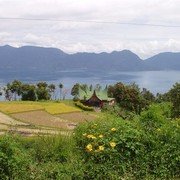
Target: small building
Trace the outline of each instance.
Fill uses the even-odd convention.
[[[97,91],[95,90],[90,91],[90,90],[83,91],[82,89],[79,89],[79,97],[78,97],[83,104],[87,106],[95,107],[99,107],[102,108],[104,104],[113,105],[115,103],[115,99],[113,98],[109,98],[107,94],[107,90],[106,89]]]

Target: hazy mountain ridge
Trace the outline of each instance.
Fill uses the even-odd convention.
[[[103,52],[101,53],[82,53],[68,54],[64,52],[59,49],[53,48],[45,48],[41,47],[27,46],[16,48],[7,45],[0,47],[0,75],[4,73],[9,75],[13,73],[21,75],[21,73],[31,76],[38,74],[54,74],[57,72],[67,70],[78,70],[83,69],[89,71],[114,71],[112,70],[121,71],[135,71],[158,70],[180,70],[180,53],[176,53],[168,52],[158,54],[150,58],[143,60],[134,53],[128,50],[118,51],[114,51],[110,53]]]
[[[145,60],[145,63],[146,67],[150,69],[151,70],[180,70],[180,52],[163,52],[165,53],[161,53]]]

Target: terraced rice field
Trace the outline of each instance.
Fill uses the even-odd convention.
[[[27,136],[35,135],[48,134],[66,133],[70,130],[74,129],[78,123],[94,120],[97,116],[95,114],[88,112],[83,112],[79,109],[73,106],[73,102],[67,102],[63,103],[55,102],[29,102],[16,101],[12,102],[0,102],[0,135],[6,132],[15,132]]]
[[[59,118],[64,119],[77,123],[79,123],[88,121],[95,120],[98,116],[90,112],[75,112],[73,113],[67,113],[58,115],[57,117],[61,117]]]
[[[71,129],[71,126],[68,125],[73,123],[72,122],[65,120],[62,119],[58,117],[53,116],[45,111],[41,110],[42,111],[36,111],[26,112],[22,113],[12,114],[12,118],[13,116],[14,118],[27,123],[36,125],[37,126],[41,126],[54,128],[65,129]]]
[[[81,110],[75,107],[67,105],[63,103],[55,102],[39,102],[21,101],[15,101],[11,102],[0,102],[0,111],[5,113],[8,114],[18,113],[22,112],[26,112],[38,110],[42,110],[46,111],[51,114],[69,113],[72,112],[80,112]]]

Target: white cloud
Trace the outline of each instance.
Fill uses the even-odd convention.
[[[30,45],[49,46],[56,47],[68,52],[87,51],[96,52],[129,49],[133,51],[142,57],[147,57],[163,51],[180,51],[180,28],[173,28],[141,26],[135,26],[111,24],[87,23],[80,22],[32,21],[8,20],[0,20],[0,45],[9,44],[15,46]],[[71,20],[84,21],[82,20],[97,21],[128,22],[135,23],[163,24],[180,25],[180,13],[179,9],[180,5],[180,0],[107,0],[42,0],[32,0],[28,1],[20,0],[0,0],[0,17],[40,18]]]

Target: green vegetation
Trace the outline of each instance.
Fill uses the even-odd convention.
[[[169,120],[166,114],[168,114],[166,110],[159,105],[153,105],[147,110],[142,112],[142,115],[131,121],[124,121],[123,119],[107,115],[107,118],[86,124],[80,125],[76,130],[76,138],[77,144],[84,161],[85,175],[85,179],[123,179],[121,178],[130,179],[171,179],[179,176],[179,169],[178,165],[179,161],[180,145],[179,146],[180,136],[180,130],[179,126],[180,120]]]
[[[144,88],[142,92],[140,91],[139,87],[135,84],[130,85],[126,85],[122,83],[118,83],[113,86],[109,86],[108,91],[108,93],[110,97],[114,97],[119,105],[121,107],[129,111],[131,111],[137,114],[140,114],[143,109],[148,107],[150,103],[154,101],[155,99],[155,98],[152,93]]]
[[[0,142],[0,171],[1,179],[42,179],[124,179],[174,179],[179,178],[179,152],[180,147],[179,143],[180,139],[180,119],[169,119],[169,104],[164,103],[157,105],[158,104],[151,105],[149,109],[142,112],[141,116],[136,116],[130,121],[124,120],[116,116],[107,114],[101,118],[87,123],[84,123],[77,127],[74,135],[72,134],[61,136],[47,136],[28,138],[19,137],[7,135],[1,137]]]
[[[24,101],[28,101],[45,100],[56,100],[55,92],[56,90],[56,86],[53,84],[49,84],[49,85],[45,82],[39,82],[36,84],[32,84],[22,83],[22,82],[18,80],[15,80],[10,83],[7,83],[6,87],[3,88],[6,100],[10,101],[13,100],[17,101],[17,97]],[[62,95],[64,100],[67,93],[67,92],[65,89],[63,93],[63,84],[60,83],[58,87],[60,90],[60,100],[62,99]],[[2,96],[2,91],[1,94]]]
[[[171,90],[168,92],[169,98],[173,105],[173,116],[176,117],[180,117],[180,83],[175,83],[177,84],[173,85],[173,89],[172,87]]]
[[[179,168],[180,160],[180,111],[179,106],[180,102],[179,83],[175,84],[170,91],[162,95],[159,94],[155,97],[152,93],[145,89],[141,91],[135,84],[131,85],[126,85],[119,83],[107,88],[110,96],[116,99],[116,105],[112,106],[107,105],[102,108],[103,113],[99,113],[99,118],[95,120],[79,124],[73,133],[64,133],[64,135],[31,137],[32,138],[19,137],[12,135],[5,135],[0,137],[0,179],[11,179],[26,180],[36,179],[40,180],[49,179],[55,179],[59,180],[64,179],[127,179],[176,179],[180,178]],[[42,108],[52,114],[59,113],[59,106],[62,110],[62,103],[45,101],[43,102],[28,102],[15,101],[13,102],[0,103],[1,110],[7,113],[13,110],[23,109],[34,108]],[[93,107],[86,107],[82,104],[78,102],[72,105],[72,101],[64,101],[64,109],[75,106],[77,106],[85,110]],[[84,84],[83,88],[88,88]],[[102,87],[96,86],[100,89]]]
[[[0,139],[0,179],[5,180],[5,179],[26,180],[32,180],[37,179],[41,180],[48,179],[81,179],[82,176],[81,159],[78,155],[77,151],[74,144],[74,141],[71,136],[41,137],[25,139],[19,137],[6,135]]]
[[[81,103],[81,102],[78,101],[74,103],[75,105],[76,106],[85,111],[94,111],[94,108],[92,107],[86,106]]]

